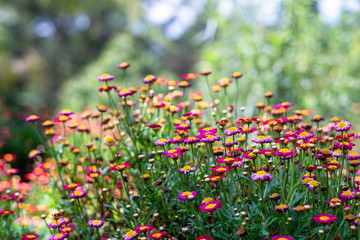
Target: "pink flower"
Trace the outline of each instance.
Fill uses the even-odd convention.
[[[265,181],[271,181],[273,180],[273,176],[271,174],[264,171],[258,171],[257,173],[253,173],[251,176],[251,179],[255,182],[260,181],[258,180]]]
[[[341,121],[339,122],[335,122],[332,126],[332,128],[336,131],[340,132],[340,131],[342,132],[350,130],[351,124],[350,122],[345,121]]]
[[[93,227],[100,227],[105,223],[101,220],[89,220],[88,222],[88,226]]]
[[[102,82],[105,81],[110,81],[114,79],[114,76],[107,74],[102,74],[102,75],[98,77],[98,81]]]
[[[221,200],[216,200],[218,201],[210,202],[206,203],[202,205],[199,207],[199,211],[205,211],[209,212],[217,209],[222,205]]]
[[[40,117],[36,115],[30,115],[30,116],[26,118],[27,123],[28,122],[33,122],[41,120],[40,119]]]
[[[192,199],[197,197],[197,193],[194,191],[190,192],[186,191],[187,192],[183,192],[179,194],[178,198],[183,201],[184,201],[188,199]]]
[[[311,219],[314,221],[319,223],[330,224],[336,221],[336,216],[329,214],[319,214],[315,216]]]

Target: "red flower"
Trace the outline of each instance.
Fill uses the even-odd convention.
[[[211,238],[207,233],[206,235],[197,237],[196,240],[212,240],[212,236]]]
[[[336,216],[329,214],[320,214],[315,216],[311,219],[314,221],[319,223],[330,224],[336,221],[337,221]]]
[[[31,234],[23,234],[21,238],[23,240],[34,240],[38,239],[39,235],[34,233],[29,233]]]
[[[167,234],[166,231],[161,231],[163,232],[155,232],[151,234],[148,235],[148,238],[153,239],[162,239],[164,235],[165,236]]]

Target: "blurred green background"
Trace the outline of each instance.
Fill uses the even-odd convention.
[[[360,86],[358,78],[360,71],[360,0],[220,0],[131,0],[108,0],[104,1],[92,0],[15,0],[0,2],[0,127],[0,153],[14,152],[25,161],[28,151],[36,146],[36,137],[31,127],[23,122],[24,118],[31,113],[38,113],[45,119],[55,115],[62,107],[80,111],[86,106],[96,106],[104,95],[96,92],[101,85],[96,78],[103,73],[114,74],[118,79],[117,85],[121,87],[120,71],[115,67],[123,61],[131,63],[128,80],[135,86],[140,86],[142,78],[149,73],[172,80],[180,80],[182,74],[207,69],[212,70],[211,80],[213,84],[222,77],[229,77],[235,70],[245,74],[240,83],[241,91],[228,93],[240,95],[241,105],[252,106],[261,99],[265,91],[272,91],[275,95],[273,102],[293,101],[296,109],[313,109],[315,113],[326,117],[339,116],[359,126],[360,102]],[[193,88],[200,89],[204,82],[198,78]],[[248,116],[252,113],[249,107]]]

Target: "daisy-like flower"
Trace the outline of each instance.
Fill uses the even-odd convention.
[[[277,149],[276,152],[277,156],[280,156],[286,158],[284,159],[292,158],[294,156],[294,152],[293,149],[283,148],[281,149]]]
[[[263,136],[259,136],[256,138],[251,140],[254,142],[259,144],[266,143],[271,143],[272,141],[273,140],[269,137]]]
[[[186,175],[191,172],[195,172],[196,170],[196,168],[195,167],[185,166],[183,168],[179,169],[179,172],[185,175]]]
[[[313,122],[319,122],[324,121],[324,117],[323,117],[319,115],[315,115],[311,120]]]
[[[72,184],[67,184],[62,186],[63,188],[63,190],[67,190],[71,189],[69,190],[75,189],[82,186],[82,183],[70,183]]]
[[[351,160],[355,160],[360,159],[360,154],[356,153],[351,153],[348,155],[348,159]]]
[[[200,138],[194,137],[195,136],[190,136],[182,141],[186,144],[191,144],[196,143],[200,141]]]
[[[233,139],[227,139],[224,143],[223,141],[223,145],[227,147],[232,147],[230,146],[238,145],[238,142],[235,141],[234,143]]]
[[[168,140],[164,138],[160,138],[162,139],[158,139],[155,143],[155,146],[165,146],[168,142]]]
[[[85,196],[86,192],[85,190],[81,189],[76,189],[70,193],[70,197],[73,198],[81,198]]]
[[[148,235],[148,238],[153,239],[161,239],[168,233],[165,231],[161,231],[163,232],[155,232],[151,234]]]
[[[319,214],[315,216],[311,219],[314,221],[318,223],[330,224],[336,221],[336,216],[329,214]]]
[[[332,126],[333,129],[338,132],[342,132],[350,130],[351,125],[350,122],[345,121],[341,121],[339,122],[335,122]]]
[[[175,129],[180,130],[187,130],[191,128],[191,126],[187,124],[179,124],[181,125],[177,125],[176,124]]]
[[[135,93],[128,89],[122,89],[122,90],[118,92],[118,96],[121,97],[125,97],[130,96],[134,94]]]
[[[110,81],[114,79],[114,76],[112,75],[106,74],[102,74],[102,75],[98,77],[98,81],[102,82],[105,81]]]
[[[197,240],[212,240],[212,236],[211,238],[207,233],[206,235],[200,236],[195,239]]]
[[[122,171],[126,169],[128,167],[132,165],[132,164],[127,161],[124,162],[120,164],[115,165],[110,167],[110,171]]]
[[[243,75],[243,74],[239,72],[235,72],[230,76],[233,78],[237,79],[242,77]]]
[[[220,175],[222,176],[214,175],[216,176],[211,176],[209,177],[210,181],[210,182],[215,183],[222,179],[226,177],[225,175]]]
[[[169,150],[164,152],[163,155],[164,157],[166,154],[167,158],[171,158],[176,159],[180,156],[184,155],[183,154],[180,150],[175,149],[171,149]]]
[[[21,238],[23,240],[36,240],[38,239],[40,235],[33,233],[29,233],[31,234],[23,234]]]
[[[19,170],[15,168],[12,168],[8,169],[5,171],[4,172],[5,175],[14,175],[20,172],[19,171]]]
[[[119,69],[125,70],[130,67],[130,64],[126,62],[123,62],[117,66]]]
[[[209,212],[217,209],[222,205],[221,200],[216,200],[218,201],[210,202],[204,204],[199,207],[199,211],[205,211]]]
[[[215,168],[211,168],[210,171],[215,175],[221,175],[225,173],[225,172],[229,172],[230,170],[229,166],[216,166]]]
[[[201,142],[214,143],[216,141],[220,141],[220,136],[209,134],[201,138]]]
[[[305,207],[300,205],[299,205],[295,207],[293,209],[291,209],[297,213],[301,213],[305,211]]]
[[[171,143],[178,143],[182,142],[182,138],[180,136],[176,136],[172,138],[168,141]]]
[[[254,173],[251,175],[251,179],[255,182],[260,181],[258,180],[265,181],[271,181],[273,180],[273,176],[271,174],[261,170],[256,173]]]
[[[49,228],[53,228],[55,229],[59,227],[64,224],[65,224],[65,223],[64,219],[60,218],[60,219],[55,220],[49,223],[48,226]]]
[[[101,220],[89,220],[88,222],[88,226],[93,227],[100,227],[105,223]]]
[[[270,157],[274,156],[275,152],[273,150],[269,149],[260,149],[259,152],[259,154],[261,154],[265,156],[267,158],[272,158]]]
[[[208,202],[213,202],[214,201],[213,198],[209,197],[205,197],[201,203],[201,204],[210,203]]]
[[[218,125],[219,125],[223,127],[228,123],[230,122],[226,119],[223,119],[215,123]]]
[[[273,193],[269,198],[272,200],[277,200],[281,198],[280,194],[277,193]]]
[[[241,161],[242,159],[239,157],[225,157],[227,158],[220,157],[222,158],[217,158],[216,161],[218,163],[223,163],[227,165],[231,165],[233,163],[237,161]]]
[[[183,201],[187,200],[188,199],[192,199],[197,197],[197,193],[194,191],[191,192],[187,191],[185,192],[183,192],[179,194],[178,198]]]
[[[223,78],[219,80],[218,79],[217,84],[220,85],[222,87],[227,87],[232,81],[231,79],[227,78]]]
[[[264,95],[265,98],[271,98],[275,95],[271,92],[266,92]]]
[[[61,240],[65,239],[68,235],[68,233],[59,233],[51,235],[52,236],[48,239],[51,240]]]
[[[354,225],[360,225],[360,218],[357,218],[353,221]]]
[[[35,122],[40,120],[40,117],[36,115],[31,115],[25,119],[27,122]]]
[[[224,131],[224,134],[227,136],[232,136],[240,133],[241,131],[242,130],[236,127],[232,127]]]
[[[328,204],[342,204],[342,200],[339,198],[330,198],[328,202]]]
[[[122,236],[124,240],[130,240],[138,236],[139,232],[135,230],[136,231],[130,230],[132,231],[129,231]]]
[[[187,88],[191,86],[191,84],[186,81],[181,81],[178,85],[179,88]]]
[[[242,236],[246,235],[246,232],[244,228],[240,227],[239,228],[236,233],[237,236]]]
[[[105,136],[103,140],[103,143],[107,146],[113,146],[115,144],[115,140],[114,137],[110,136]]]
[[[314,137],[314,133],[312,132],[304,132],[306,131],[302,132],[298,134],[298,138],[299,140],[303,140],[308,139]]]
[[[289,209],[289,206],[288,206],[284,204],[280,204],[280,205],[275,206],[274,211],[278,212],[283,213]]]
[[[316,188],[319,187],[320,183],[318,181],[314,180],[310,181],[306,184],[306,186],[310,191],[312,191]]]
[[[154,228],[153,227],[149,225],[141,225],[143,226],[139,226],[135,228],[135,231],[139,233],[141,232],[145,232],[150,231]]]
[[[336,142],[335,144],[334,142],[334,147],[340,149],[344,148],[344,150],[350,150],[348,151],[352,150],[353,146],[355,146],[355,144],[350,142]],[[335,151],[334,152],[335,154]]]
[[[207,76],[211,74],[212,72],[209,70],[204,70],[200,72],[200,75],[205,76]]]
[[[339,198],[346,201],[354,199],[354,194],[350,191],[346,190],[348,191],[343,191],[339,194]]]
[[[197,78],[199,75],[198,73],[190,73],[186,74],[183,74],[182,77],[183,79],[190,80]]]
[[[64,109],[60,111],[59,114],[59,115],[68,116],[75,114],[75,112],[68,109]]]
[[[309,178],[316,179],[316,175],[310,172],[307,173],[302,176],[302,179]]]
[[[42,153],[38,150],[31,150],[28,155],[29,158],[31,159],[36,157],[37,156],[41,154]]]
[[[62,226],[60,229],[61,232],[64,233],[68,233],[72,232],[75,226],[73,225],[65,225],[67,226]]]
[[[147,75],[143,80],[143,81],[145,84],[149,84],[153,83],[156,79],[156,76],[151,75]]]
[[[271,237],[271,240],[294,240],[292,237],[288,236],[279,235],[275,235],[272,239]]]

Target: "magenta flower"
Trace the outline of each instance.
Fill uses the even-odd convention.
[[[281,149],[277,149],[276,152],[277,156],[280,156],[286,159],[291,158],[294,156],[294,151],[293,149],[283,148]]]
[[[51,240],[61,240],[65,239],[68,235],[68,233],[64,232],[66,233],[59,233],[51,235],[52,236],[48,239]]]
[[[59,114],[60,115],[65,116],[69,116],[75,114],[75,112],[68,109],[64,109],[60,111]]]
[[[70,197],[73,198],[81,198],[85,196],[86,192],[85,190],[80,189],[76,189],[70,193]]]
[[[272,238],[270,239],[272,240],[295,240],[293,238],[289,236],[276,235]]]
[[[105,223],[101,220],[89,220],[88,222],[88,226],[93,227],[100,227]]]
[[[143,83],[147,84],[151,84],[152,83],[156,80],[156,76],[151,75],[147,75],[144,79],[143,77]]]
[[[329,214],[319,214],[315,216],[311,219],[314,221],[319,223],[330,224],[336,221],[336,216]]]
[[[356,153],[351,153],[348,155],[348,159],[351,160],[355,160],[360,159],[360,154]]]
[[[30,115],[30,116],[26,118],[27,123],[28,122],[33,122],[41,120],[40,119],[40,117],[36,115]]]
[[[168,141],[171,143],[181,143],[182,142],[182,138],[180,136],[176,136],[172,138]]]
[[[164,138],[160,138],[162,139],[158,139],[155,143],[155,146],[165,146],[167,144],[168,140]]]
[[[191,126],[187,124],[179,124],[181,125],[177,125],[176,124],[175,129],[180,130],[187,130],[191,128]]]
[[[220,157],[222,158],[217,158],[216,161],[218,163],[223,163],[227,165],[230,165],[235,162],[243,160],[239,157],[225,157],[227,158]]]
[[[302,132],[298,134],[298,138],[299,140],[303,140],[308,139],[314,137],[314,133],[312,132],[304,132],[306,131]]]
[[[114,79],[114,76],[112,75],[106,74],[102,74],[102,75],[98,77],[98,81],[102,82],[105,81],[110,81]]]
[[[125,234],[122,236],[124,240],[130,240],[138,236],[139,232],[131,230],[132,231],[129,231]]]
[[[175,149],[171,149],[169,150],[164,152],[163,155],[164,157],[166,154],[167,158],[178,158],[178,157],[183,155],[183,153],[179,150]]]
[[[351,124],[350,122],[345,121],[341,121],[339,122],[335,122],[332,126],[332,128],[336,131],[340,132],[340,131],[342,132],[350,130]]]
[[[127,161],[124,162],[120,164],[115,165],[110,167],[110,171],[123,171],[127,168],[132,165],[132,164]]]
[[[143,226],[139,226],[135,228],[135,231],[139,233],[141,232],[145,232],[150,231],[154,228],[153,227],[149,225],[141,225]]]
[[[258,171],[257,173],[253,173],[251,176],[251,179],[255,182],[260,181],[258,180],[265,181],[271,181],[273,180],[273,176],[271,174],[264,171]]]
[[[236,127],[232,127],[224,131],[224,134],[227,136],[232,136],[240,133],[241,131],[242,130]]]
[[[191,144],[199,142],[201,140],[199,138],[191,136],[190,136],[182,141],[186,144]]]
[[[222,179],[226,177],[227,176],[223,175],[218,176],[220,175],[216,175],[214,176],[210,176],[209,178],[211,183],[215,183]]]
[[[131,90],[127,89],[122,89],[122,90],[118,92],[118,96],[121,97],[125,97],[130,96],[134,94]]]
[[[209,212],[217,209],[222,205],[221,200],[216,200],[218,201],[210,202],[206,203],[202,205],[199,207],[199,211],[204,211]]]
[[[55,229],[64,224],[65,224],[65,223],[64,219],[60,218],[60,219],[52,221],[52,222],[48,224],[49,229],[50,228],[54,228]]]
[[[346,201],[349,200],[355,199],[354,198],[354,194],[350,191],[343,191],[339,194],[339,198]]]
[[[232,147],[230,146],[238,145],[238,143],[236,140],[235,142],[231,139],[227,139],[224,143],[223,141],[223,145],[227,147]]]
[[[229,172],[230,170],[229,166],[216,166],[215,168],[211,168],[210,171],[215,175],[221,175],[225,173],[225,172]]]
[[[208,134],[209,135],[204,136],[206,137],[201,138],[201,142],[214,143],[216,141],[220,141],[220,136]]]
[[[196,170],[196,168],[195,167],[185,166],[183,168],[179,169],[179,172],[185,175],[186,175],[191,172],[195,172]]]
[[[188,199],[192,199],[197,197],[197,193],[194,191],[191,192],[187,191],[185,192],[183,192],[179,194],[178,198],[183,201],[187,200]]]
[[[272,141],[273,140],[269,137],[263,136],[259,136],[256,138],[251,140],[254,142],[260,144],[267,143],[271,143]]]

